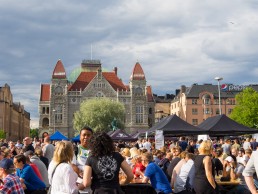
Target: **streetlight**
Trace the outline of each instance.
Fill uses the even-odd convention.
[[[224,79],[221,77],[215,77],[214,79],[218,81],[218,86],[219,100],[219,110],[220,116],[222,114],[221,107],[221,103],[220,90],[220,81]]]
[[[54,120],[53,118],[54,130],[54,134],[55,132],[55,111],[57,110],[53,109],[52,112],[53,110]]]

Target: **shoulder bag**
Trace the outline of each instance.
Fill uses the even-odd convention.
[[[51,178],[53,178],[53,176],[58,165],[61,164],[60,162],[59,164],[57,164],[53,171]],[[50,184],[47,194],[51,194],[51,184]]]

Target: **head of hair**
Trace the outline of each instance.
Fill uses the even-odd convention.
[[[223,150],[221,148],[217,148],[215,152],[216,156],[216,157],[220,157],[223,153]]]
[[[22,154],[20,154],[13,157],[16,158],[17,162],[23,162],[21,163],[26,164],[26,157]]]
[[[50,143],[48,142],[50,142],[50,138],[51,137],[48,136],[44,137],[44,142]]]
[[[252,150],[250,149],[246,149],[245,152],[245,154],[247,154],[251,155],[252,154]]]
[[[67,162],[70,163],[72,161],[74,153],[73,150],[73,146],[71,142],[69,141],[60,141],[56,143],[55,149],[53,157],[53,161],[57,163]]]
[[[145,158],[147,158],[145,159],[149,162],[152,162],[153,161],[153,157],[152,153],[148,152],[145,152],[144,154],[143,152],[141,156]]]
[[[185,158],[188,158],[194,160],[195,159],[195,155],[192,153],[187,152],[185,156]]]
[[[37,147],[36,149],[35,147],[35,155],[38,156],[38,157],[43,155],[43,152],[41,148]]]
[[[207,155],[211,154],[212,148],[212,142],[209,140],[205,140],[200,144],[199,151],[199,152]]]
[[[91,132],[93,135],[93,131],[92,128],[88,127],[90,126],[85,125],[80,131],[80,135],[83,130],[87,130]]]
[[[94,157],[99,157],[107,155],[111,155],[115,150],[115,147],[113,141],[110,136],[106,133],[105,132],[101,132],[94,135],[93,136],[91,140],[90,147],[91,151],[91,155],[96,156]]]
[[[25,156],[26,158],[26,162],[27,164],[31,163],[29,156]]]
[[[184,151],[180,153],[179,157],[182,159],[184,159],[186,157],[186,153],[188,152]]]

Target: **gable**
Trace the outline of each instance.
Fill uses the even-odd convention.
[[[103,77],[106,79],[116,92],[118,89],[119,91],[124,90],[124,91],[126,90],[126,86],[123,83],[117,76],[114,72],[102,72]]]
[[[81,72],[81,73],[76,80],[69,89],[69,91],[77,91],[84,90],[88,85],[94,78],[96,76],[97,72]]]

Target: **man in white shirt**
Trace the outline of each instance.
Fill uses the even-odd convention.
[[[143,143],[143,148],[147,149],[149,153],[151,150],[151,144],[149,139],[146,139],[148,140]]]
[[[189,194],[192,193],[193,189],[193,184],[195,173],[194,163],[193,158],[194,158],[194,154],[190,153],[187,153],[185,157],[185,159],[186,163],[182,165],[182,166],[175,180],[174,186],[174,193],[187,194],[185,193]]]

